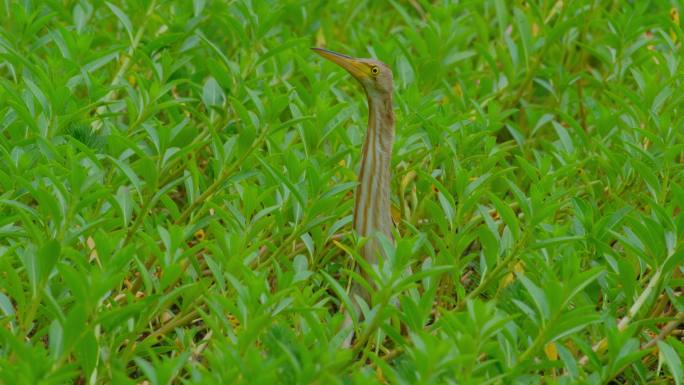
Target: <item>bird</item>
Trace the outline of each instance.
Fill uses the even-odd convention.
[[[383,235],[387,240],[394,241],[392,233],[393,225],[391,214],[390,190],[392,149],[395,136],[395,117],[392,106],[393,82],[392,71],[388,65],[378,60],[367,58],[356,58],[321,48],[311,48],[319,55],[345,69],[360,83],[366,95],[368,104],[368,125],[363,145],[357,186],[355,192],[353,212],[353,228],[359,236],[368,238],[359,253],[371,266],[377,263],[382,254],[379,238]],[[352,294],[361,296],[366,302],[371,296],[358,285],[352,285]],[[362,276],[367,277],[362,271]]]

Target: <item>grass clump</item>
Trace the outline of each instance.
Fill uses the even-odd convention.
[[[681,29],[676,2],[542,1],[403,2],[141,1],[82,1],[5,2],[0,7],[0,381],[9,384],[274,384],[332,383],[473,384],[682,384],[682,268],[684,229],[684,131]],[[373,302],[355,322],[358,341],[352,349],[342,349],[344,313],[360,240],[351,233],[352,197],[366,121],[366,103],[350,76],[309,52],[310,46],[323,46],[356,56],[374,56],[394,69],[397,133],[393,159],[393,215],[397,221],[397,241],[379,267],[367,270],[374,283]]]

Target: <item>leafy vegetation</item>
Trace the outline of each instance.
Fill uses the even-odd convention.
[[[3,1],[0,11],[0,384],[304,384],[308,383],[491,384],[684,384],[682,361],[684,198],[684,89],[682,35],[676,1],[325,1]],[[388,256],[378,267],[366,267],[374,286],[372,304],[355,317],[356,343],[342,349],[344,310],[361,240],[351,233],[352,197],[367,115],[363,94],[347,73],[309,52],[310,46],[323,46],[355,56],[377,57],[394,68],[397,133],[393,159],[393,215],[397,221],[397,247],[387,244]]]

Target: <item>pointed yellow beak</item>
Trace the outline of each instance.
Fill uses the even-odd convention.
[[[314,52],[340,66],[349,72],[354,77],[359,80],[368,76],[368,66],[355,58],[324,49],[320,48],[311,48]]]

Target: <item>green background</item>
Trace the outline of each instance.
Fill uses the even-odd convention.
[[[682,268],[684,229],[684,140],[682,40],[677,1],[196,1],[5,1],[0,4],[0,384],[375,384],[682,384]],[[370,272],[374,302],[356,322],[358,341],[351,350],[341,348],[343,311],[360,241],[351,231],[352,197],[368,111],[361,90],[346,72],[309,51],[316,45],[354,56],[379,58],[394,70],[397,133],[392,162],[392,202],[398,241],[381,265]],[[409,264],[414,274],[402,276]]]

